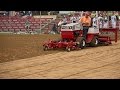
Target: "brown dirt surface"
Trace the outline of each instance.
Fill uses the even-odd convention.
[[[15,60],[15,58],[8,59],[4,59],[3,63],[0,63],[0,78],[2,79],[6,78],[29,79],[54,79],[71,79],[90,78],[94,79],[98,78],[103,79],[109,78],[110,79],[119,79],[120,77],[120,33],[119,35],[119,39],[117,43],[112,42],[114,43],[112,45],[106,46],[92,47],[88,47],[82,50],[77,50],[69,52],[56,50],[52,50],[47,52],[41,52],[42,48],[42,46],[40,46],[42,41],[47,40],[49,37],[54,38],[59,38],[59,35],[50,35],[52,36],[47,35],[43,36],[44,40],[39,35],[34,37],[32,36],[19,36],[19,34],[17,38],[14,38],[17,36],[10,36],[6,37],[2,36],[0,37],[3,44],[1,44],[1,51],[2,49],[5,53],[5,47],[8,51],[11,50],[10,52],[11,58],[13,53],[12,50],[14,51],[15,50],[14,54],[17,54],[16,59],[20,59],[19,60]],[[32,54],[28,54],[28,53],[22,56],[27,50],[32,53],[32,48],[34,49],[36,53],[32,56]],[[11,44],[4,45],[6,40]],[[14,47],[13,40],[16,40],[16,42],[15,46]],[[16,46],[18,46],[18,48],[13,48]],[[7,54],[5,55],[9,55],[7,51],[6,52]],[[28,48],[30,49],[26,49],[28,46],[30,47]],[[18,40],[20,41],[17,42],[17,40]],[[29,44],[30,44],[32,45],[29,46]],[[37,43],[34,42],[37,41]],[[41,47],[41,49],[38,48]],[[24,47],[19,47],[22,46]],[[8,49],[6,48],[9,47]],[[2,56],[2,51],[1,54]],[[37,57],[32,57],[35,56]],[[21,59],[24,58],[26,59]],[[8,61],[10,62],[5,62]],[[22,41],[21,39],[22,37]],[[24,40],[24,44],[23,42]],[[39,55],[38,53],[39,51]]]
[[[56,34],[57,35],[46,35],[48,34],[40,35],[1,35],[0,33],[0,63],[8,61],[16,60],[21,59],[28,58],[32,57],[39,56],[47,54],[54,53],[58,52],[59,51],[54,51],[54,50],[50,52],[46,51],[45,53],[43,50],[43,46],[42,46],[45,40],[46,41],[50,39],[52,39],[52,40],[60,38],[60,35]]]

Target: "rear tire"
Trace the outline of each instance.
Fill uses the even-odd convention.
[[[71,48],[70,47],[66,47],[67,52],[70,52],[71,50]]]
[[[90,46],[94,47],[98,46],[99,42],[98,38],[99,37],[95,36],[90,43]]]
[[[86,47],[86,42],[84,38],[85,37],[78,37],[76,40],[77,43],[78,41],[78,47],[82,49]]]
[[[48,50],[48,47],[46,46],[44,46],[43,50],[46,51]]]

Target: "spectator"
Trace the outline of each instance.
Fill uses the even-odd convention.
[[[31,17],[32,15],[32,11],[29,11],[30,15]]]
[[[50,15],[50,12],[48,12],[48,15]]]
[[[26,15],[26,11],[23,11],[23,16]]]
[[[78,15],[77,20],[78,23],[79,21],[81,17],[82,16]]]
[[[75,16],[71,16],[70,20],[71,20],[72,23],[76,23],[76,17]]]
[[[64,25],[68,24],[67,23],[67,19],[64,15],[63,24]]]
[[[97,19],[96,14],[92,19],[92,25],[93,27],[97,27]]]
[[[58,28],[59,27],[63,24],[63,20],[61,19],[58,24]]]
[[[73,18],[72,22],[75,23],[76,23],[76,17],[74,15]]]
[[[3,15],[6,16],[5,12]]]
[[[73,18],[72,14],[70,17],[70,21],[72,22]]]
[[[52,30],[54,33],[58,33],[57,29],[57,25],[54,23]]]
[[[21,13],[17,12],[16,11],[15,16],[20,16],[20,14]]]
[[[107,15],[105,15],[104,18],[103,24],[103,28],[110,28],[108,27],[109,23],[109,20]]]
[[[32,12],[30,11],[26,11],[26,15],[28,16],[32,16]]]
[[[113,11],[111,18],[111,22],[112,28],[116,28],[117,20],[116,16]]]
[[[25,27],[27,31],[28,32],[29,32],[30,24],[28,20],[26,20]]]
[[[98,17],[99,28],[103,28],[103,17],[101,13]]]
[[[22,11],[20,11],[20,16],[24,16],[24,12]]]

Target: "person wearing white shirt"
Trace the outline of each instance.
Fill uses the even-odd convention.
[[[99,28],[103,28],[103,18],[101,14],[100,15],[98,18]]]
[[[67,19],[68,18],[64,17],[63,22],[64,25],[68,24],[67,23]]]
[[[97,27],[97,17],[94,16],[93,20],[92,23],[93,21],[92,25],[93,27]]]
[[[103,28],[110,28],[108,26],[109,24],[107,15],[104,17]]]
[[[76,19],[77,24],[78,23],[81,17],[80,16],[79,14],[77,18]]]
[[[75,16],[71,16],[70,19],[71,22],[74,23],[76,22],[76,17]]]
[[[76,23],[76,17],[74,15],[72,22],[75,23]]]
[[[73,19],[73,16],[71,16],[70,19],[71,23]]]
[[[112,28],[116,28],[117,19],[116,18],[115,14],[113,13],[111,17],[111,22]]]

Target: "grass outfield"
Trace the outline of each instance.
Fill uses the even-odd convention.
[[[42,46],[44,41],[49,40],[47,39],[52,39],[52,40],[60,38],[60,35],[57,34],[53,35],[44,34],[42,35],[12,35],[4,34],[0,34],[0,63],[8,61],[21,59],[33,57],[37,56],[44,55],[52,53],[56,53],[58,52],[57,50],[47,51],[43,51],[43,46]]]

